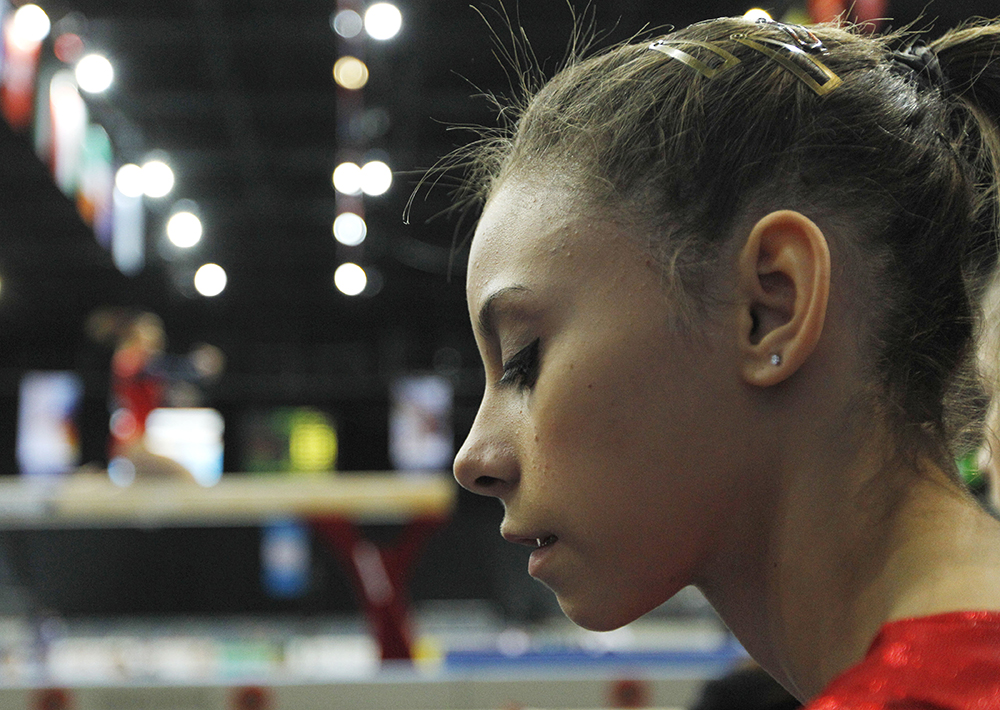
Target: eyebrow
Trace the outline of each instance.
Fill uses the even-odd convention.
[[[487,338],[491,336],[494,332],[494,311],[497,300],[506,295],[513,292],[521,293],[530,292],[530,289],[520,284],[516,284],[498,289],[489,295],[485,300],[479,311],[477,325],[477,330],[482,337]]]

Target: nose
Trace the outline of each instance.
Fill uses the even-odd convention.
[[[506,429],[498,419],[496,412],[489,410],[484,399],[469,435],[457,455],[454,464],[454,475],[459,484],[474,493],[503,498],[515,489],[519,480],[519,466],[515,446],[504,433]]]

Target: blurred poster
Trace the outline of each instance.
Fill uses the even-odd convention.
[[[16,454],[21,474],[32,476],[48,476],[64,474],[76,468],[80,462],[80,442],[75,418],[83,393],[83,383],[76,373],[62,371],[34,371],[23,375],[20,385]]]
[[[268,410],[259,410],[249,413],[244,420],[243,434],[246,441],[243,459],[244,471],[255,473],[299,473],[306,474],[327,473],[335,470],[338,451],[338,443],[335,422],[329,414],[313,407],[280,407]]]
[[[393,466],[398,470],[439,470],[451,467],[454,454],[452,422],[453,388],[448,378],[436,375],[411,375],[398,378],[392,386],[389,431],[389,456]]]

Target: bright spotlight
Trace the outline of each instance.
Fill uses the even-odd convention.
[[[333,224],[333,232],[335,237],[338,242],[347,246],[357,246],[363,242],[367,233],[367,227],[364,219],[359,215],[349,212],[344,212],[337,217]]]
[[[356,264],[348,262],[341,265],[335,270],[334,277],[334,283],[337,289],[347,296],[356,296],[363,292],[367,284],[367,276],[364,270]]]
[[[75,68],[75,76],[79,87],[89,93],[100,93],[108,89],[113,81],[114,71],[110,61],[104,56],[97,54],[91,54],[80,59]]]
[[[331,20],[331,24],[335,32],[346,39],[350,39],[356,37],[363,30],[363,21],[360,15],[353,10],[343,10],[335,14]]]
[[[362,180],[361,169],[357,164],[350,162],[346,162],[338,165],[333,174],[333,183],[336,190],[346,195],[359,195],[362,191]]]
[[[115,179],[115,186],[124,196],[134,198],[141,196],[144,192],[144,184],[142,168],[134,164],[125,164],[118,169]]]
[[[142,175],[143,193],[152,198],[158,198],[166,196],[173,188],[175,179],[173,172],[167,164],[160,160],[152,160],[142,165]]]
[[[371,196],[376,196],[384,194],[390,187],[392,183],[392,172],[388,165],[381,161],[372,161],[365,164],[360,171],[360,186],[364,193]]]
[[[13,15],[10,37],[15,44],[22,49],[31,49],[47,37],[51,28],[51,23],[46,13],[38,5],[28,4],[20,7]]]
[[[196,272],[194,278],[194,285],[197,291],[202,295],[208,297],[213,297],[218,295],[225,289],[227,282],[227,275],[224,269],[218,265],[211,262],[200,267]]]
[[[754,8],[747,11],[744,15],[744,19],[753,22],[757,22],[761,20],[772,21],[771,15],[765,10],[757,8]]]
[[[369,77],[369,72],[367,66],[360,60],[352,56],[345,56],[338,59],[335,63],[333,70],[333,75],[335,80],[338,85],[346,89],[355,90],[363,88],[366,84]]]
[[[364,23],[365,29],[371,38],[378,40],[388,40],[395,36],[400,30],[402,22],[402,17],[398,8],[393,4],[385,2],[379,2],[370,6],[364,15]]]
[[[187,211],[181,211],[172,215],[169,219],[166,226],[166,232],[171,243],[180,248],[191,248],[199,242],[203,234],[203,226],[200,220],[194,213]]]

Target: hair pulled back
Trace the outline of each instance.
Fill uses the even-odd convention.
[[[941,72],[921,71],[893,56],[912,39],[904,33],[875,37],[835,26],[809,27],[826,47],[820,59],[843,83],[823,96],[775,60],[736,41],[735,36],[790,42],[780,24],[723,18],[691,25],[664,38],[707,42],[739,58],[740,64],[711,78],[641,43],[624,44],[585,59],[573,60],[513,113],[510,127],[477,146],[471,188],[484,201],[507,176],[539,172],[551,179],[560,175],[612,217],[643,220],[672,285],[698,303],[715,254],[738,220],[759,217],[775,209],[797,209],[839,235],[830,243],[865,323],[862,342],[878,406],[888,417],[904,449],[946,460],[977,444],[984,401],[974,371],[980,295],[996,261],[1000,207],[1000,24],[982,23],[951,31],[928,47]],[[690,45],[706,64],[719,59]]]

